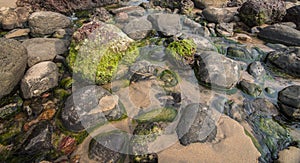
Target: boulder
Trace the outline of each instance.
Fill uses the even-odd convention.
[[[135,40],[139,40],[145,38],[152,29],[152,24],[147,19],[143,17],[144,18],[140,18],[132,20],[124,26],[123,31],[131,38]]]
[[[276,43],[279,43],[290,46],[300,46],[300,31],[295,29],[288,26],[278,24],[274,24],[266,27],[261,30],[258,34],[259,37],[268,41]]]
[[[278,97],[278,102],[282,112],[286,115],[292,118],[300,120],[300,86],[298,85],[293,85],[283,89],[283,90],[279,92]]]
[[[165,36],[176,36],[180,34],[182,29],[181,20],[180,15],[172,14],[166,14],[161,13],[157,14],[153,14],[148,16],[148,20],[152,23],[153,28],[159,32],[160,32]]]
[[[28,21],[30,29],[31,29],[31,35],[35,37],[41,37],[39,36],[49,35],[53,34],[56,30],[61,29],[63,29],[69,27],[71,24],[71,20],[67,17],[64,15],[58,13],[47,11],[42,11],[38,12],[35,12],[31,14]]]
[[[220,8],[226,6],[226,5],[228,1],[229,0],[193,0],[194,3],[196,8],[203,9],[207,8],[208,7],[216,7]]]
[[[248,68],[249,75],[250,73],[254,78],[258,79],[262,79],[266,74],[265,68],[264,67],[261,62],[257,61],[256,61],[252,63],[251,63]]]
[[[296,24],[298,29],[300,29],[300,5],[298,5],[287,9],[286,12],[287,12],[284,18],[284,21],[293,22]]]
[[[261,95],[262,91],[262,90],[261,86],[258,85],[254,83],[252,83],[248,81],[243,79],[244,80],[240,81],[239,85],[238,85],[241,90],[245,93],[254,97],[257,97]]]
[[[300,53],[300,48],[293,48],[295,49],[282,50],[274,51],[269,53],[267,57],[267,60],[269,64],[273,65],[283,71],[290,75],[297,77],[300,77],[300,59],[299,61]]]
[[[205,8],[202,12],[203,16],[210,22],[215,23],[228,23],[234,20],[234,16],[236,13],[226,8],[222,8],[208,7],[209,8]]]
[[[111,94],[103,88],[99,86],[95,86],[91,85],[91,86],[84,87],[80,89],[75,91],[71,96],[69,96],[65,103],[65,106],[62,111],[61,116],[64,127],[68,130],[75,132],[79,132],[85,130],[83,129],[88,129],[97,125],[102,125],[106,122],[123,118],[125,115],[125,111],[117,96]]]
[[[173,9],[171,10],[177,9],[183,14],[187,14],[191,13],[194,7],[194,4],[192,0],[150,0],[149,3],[154,6],[159,6],[163,8],[168,8]]]
[[[242,5],[239,9],[239,15],[242,21],[247,25],[251,27],[256,26],[258,26],[264,24],[271,24],[275,23],[280,22],[286,13],[286,9],[284,1],[280,0],[249,0],[242,4]]]
[[[27,52],[25,47],[21,45],[21,43],[15,40],[10,39],[0,38],[0,66],[1,64],[0,71],[1,75],[0,76],[0,85],[1,83],[0,92],[0,98],[10,93],[23,77],[26,68],[27,60]]]
[[[209,107],[203,104],[198,104],[194,103],[189,105],[185,108],[184,108],[176,130],[179,139],[181,144],[186,146],[192,143],[200,142],[204,142],[213,140],[216,135],[217,127],[216,129],[215,122],[212,117],[212,112]]]
[[[28,70],[27,71],[21,82],[21,90],[24,98],[27,99],[34,97],[36,97],[40,95],[46,91],[58,85],[58,69],[55,63],[54,63],[50,61],[45,61],[47,62],[42,62],[37,64],[33,66]]]
[[[228,58],[216,52],[212,51],[205,51],[200,54],[196,56],[195,65],[195,74],[199,81],[203,83],[207,84],[212,87],[230,89],[235,86],[238,81],[240,77],[240,73],[241,69],[240,65],[235,61]]]
[[[10,8],[1,8],[0,11],[0,26],[2,26],[2,28],[6,30],[10,30],[16,28],[22,28],[25,26],[29,16],[29,11],[24,7],[18,7],[14,9]]]
[[[36,64],[43,61],[51,61],[58,55],[64,54],[68,49],[68,44],[67,42],[60,39],[50,38],[32,38],[34,39],[29,39],[24,41],[22,44],[25,48],[26,47],[28,54],[28,66],[31,67]]]

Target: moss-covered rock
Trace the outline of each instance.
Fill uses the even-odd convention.
[[[239,10],[239,15],[242,21],[246,24],[251,27],[259,25],[280,22],[286,12],[285,4],[284,1],[280,0],[248,0],[247,2],[243,3],[243,4]]]
[[[162,108],[160,109],[155,109],[143,114],[136,117],[136,119],[137,121],[142,123],[145,122],[161,122],[159,121],[168,122],[172,122],[175,118],[177,114],[177,111],[175,109],[171,108]]]
[[[132,44],[133,40],[131,39],[118,28],[113,25],[100,22],[91,22],[84,25],[75,32],[73,36],[73,40],[71,44],[70,49],[69,56],[67,57],[67,61],[74,74],[76,74],[76,77],[98,84],[105,84],[110,82],[115,73],[120,62],[129,63],[135,60],[139,53],[137,46]]]
[[[190,59],[192,59],[194,54],[196,53],[197,46],[196,45],[193,40],[188,39],[184,39],[182,40],[174,41],[168,45],[167,49],[176,60],[181,60],[181,58]]]

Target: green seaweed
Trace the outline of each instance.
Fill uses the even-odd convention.
[[[148,122],[172,122],[175,118],[177,114],[177,110],[176,110],[172,108],[161,108],[159,109],[155,109],[138,116],[135,118],[137,122],[141,123]]]
[[[185,39],[181,40],[175,41],[169,44],[167,48],[171,53],[172,56],[177,60],[181,60],[181,58],[192,58],[193,56],[196,52],[196,45],[193,40],[188,39]]]

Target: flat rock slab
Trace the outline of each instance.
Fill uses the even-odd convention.
[[[154,14],[148,16],[148,20],[152,23],[154,29],[155,29],[163,34],[163,35],[168,36],[175,36],[181,33],[182,28],[180,15],[172,14]]]
[[[44,61],[51,61],[58,55],[65,53],[68,49],[68,45],[67,41],[64,41],[60,39],[50,38],[32,38],[34,39],[29,39],[24,41],[22,44],[23,46],[27,48],[28,56],[28,66],[31,67],[37,63]]]

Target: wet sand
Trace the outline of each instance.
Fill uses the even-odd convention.
[[[16,1],[18,0],[0,0],[0,8],[3,7],[16,7]]]

